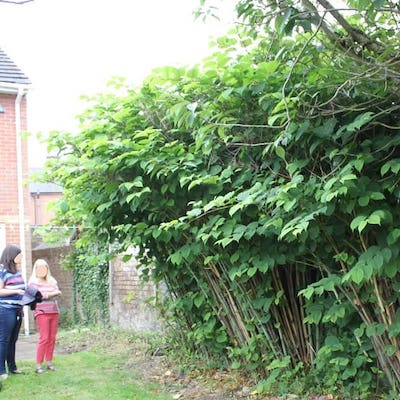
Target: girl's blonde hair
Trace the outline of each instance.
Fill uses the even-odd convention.
[[[45,283],[54,285],[58,284],[56,280],[51,274],[50,268],[47,262],[43,259],[37,259],[34,264],[31,276],[29,280],[29,283],[39,283],[43,281],[38,279],[40,278],[37,278],[36,273],[37,267],[42,265],[46,266],[47,270],[47,274],[45,278],[43,279],[47,282]]]

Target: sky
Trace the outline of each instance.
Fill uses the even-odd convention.
[[[193,12],[200,4],[200,0],[35,0],[22,5],[0,3],[0,46],[31,80],[32,86],[28,96],[28,130],[31,134],[29,138],[29,164],[31,168],[41,167],[45,161],[46,155],[45,146],[37,139],[37,135],[44,135],[53,130],[77,130],[77,124],[75,116],[85,110],[86,104],[80,99],[80,95],[91,95],[104,91],[107,82],[114,76],[121,76],[138,86],[153,68],[169,65],[178,66],[195,64],[212,52],[209,47],[210,40],[225,33],[233,20],[234,0],[213,1],[219,8],[220,21],[209,19],[205,22],[194,19]]]

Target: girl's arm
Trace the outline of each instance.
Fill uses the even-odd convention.
[[[43,290],[42,293],[44,299],[50,299],[61,295],[61,291],[59,290],[58,286],[53,286],[47,290]],[[40,287],[38,287],[38,290],[40,290]]]
[[[57,290],[48,293],[48,298],[56,297],[61,295],[62,293],[61,291],[57,289]]]

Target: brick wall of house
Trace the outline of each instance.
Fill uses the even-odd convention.
[[[0,224],[5,224],[6,232],[6,242],[11,243],[20,244],[19,225],[18,186],[17,165],[17,148],[15,104],[16,95],[8,94],[0,94],[0,104],[4,110],[0,115],[0,170],[1,174],[0,195]],[[29,191],[27,185],[24,185],[24,191],[25,239],[28,246],[29,244],[30,231],[29,226],[29,210],[27,206],[29,203]],[[22,172],[24,182],[26,182],[28,177],[28,160],[27,141],[22,139]],[[21,104],[21,131],[27,131],[26,110],[26,98],[24,97]],[[27,257],[27,264],[30,264],[30,247],[26,249]]]
[[[0,175],[1,179],[0,188],[0,254],[6,244],[12,243],[24,248],[23,256],[26,269],[26,279],[30,276],[32,266],[31,259],[31,242],[29,212],[29,189],[27,184],[28,174],[28,155],[27,140],[20,134],[27,131],[27,105],[26,96],[23,97],[20,106],[20,115],[19,126],[17,125],[16,116],[16,103],[17,94],[12,94],[0,93],[0,103],[1,107],[0,118]],[[23,216],[24,244],[21,240],[20,229],[20,209],[18,189],[19,185],[18,174],[17,139],[21,139],[21,164],[23,187]],[[25,318],[22,327],[22,332],[27,329]],[[29,322],[29,329],[33,326],[33,321],[30,317]]]
[[[50,222],[54,215],[50,208],[50,204],[58,199],[62,196],[62,193],[31,193],[29,207],[29,212],[31,225],[36,226],[44,225]]]
[[[133,257],[129,262],[123,262],[120,256],[112,262],[110,281],[110,323],[124,328],[142,331],[152,331],[161,329],[161,323],[157,316],[157,314],[153,308],[154,300],[150,300],[159,292],[159,288],[152,283],[147,283],[143,285],[140,275],[140,270],[136,269],[137,263]]]

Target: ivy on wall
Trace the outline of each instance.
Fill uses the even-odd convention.
[[[99,253],[97,246],[92,245],[86,249],[78,248],[74,248],[66,257],[63,262],[63,267],[73,271],[73,309],[71,314],[74,324],[100,324],[107,325],[109,322],[109,267],[106,261],[101,262],[97,256]]]

